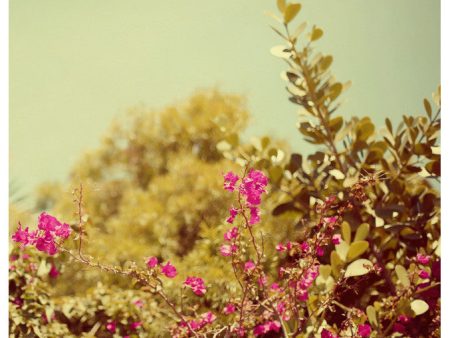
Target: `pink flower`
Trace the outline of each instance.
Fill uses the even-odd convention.
[[[324,251],[323,247],[317,247],[316,252],[317,256],[322,257],[324,255]]]
[[[332,237],[332,243],[336,245],[340,244],[340,243],[342,239],[340,234],[334,234]]]
[[[141,326],[142,326],[142,322],[138,321],[139,322],[133,322],[130,326],[132,330],[135,330]]]
[[[204,324],[211,324],[214,320],[215,322],[216,317],[212,312],[208,311],[200,316]]]
[[[255,206],[259,205],[261,202],[261,194],[265,192],[265,188],[268,183],[268,179],[261,171],[257,170],[251,169],[247,175],[243,180],[239,188],[242,195],[245,196],[248,205]]]
[[[45,252],[52,256],[58,252],[55,240],[55,236],[64,239],[68,238],[70,236],[71,230],[70,226],[66,223],[62,224],[54,217],[43,212],[39,217],[38,222],[38,230],[29,233],[28,226],[24,231],[20,223],[17,231],[13,234],[12,239],[16,242],[21,243],[22,247],[30,245],[34,245],[37,250]]]
[[[231,241],[233,239],[237,238],[239,234],[238,228],[236,227],[234,227],[228,231],[224,234],[224,239],[227,241]]]
[[[147,261],[146,263],[149,268],[155,268],[158,264],[158,259],[155,257],[150,257]]]
[[[264,285],[268,284],[267,283],[267,276],[263,273],[258,279],[258,284],[261,289]]]
[[[281,289],[278,283],[273,283],[270,288],[272,291],[280,291]]]
[[[229,303],[224,307],[223,312],[224,314],[228,315],[234,313],[236,310],[236,308],[234,304],[230,303]]]
[[[338,336],[333,334],[333,333],[325,329],[324,328],[321,332],[321,338],[337,338]]]
[[[307,253],[309,251],[310,247],[308,243],[306,242],[302,242],[300,245],[300,247],[303,253]]]
[[[107,323],[106,324],[106,328],[109,332],[114,333],[116,332],[116,323],[115,321],[111,321]]]
[[[177,275],[177,271],[175,267],[169,262],[168,262],[164,265],[163,265],[161,270],[164,275],[169,278],[173,278]]]
[[[371,333],[371,329],[370,325],[366,324],[361,324],[359,325],[358,326],[358,334],[362,337],[369,337]]]
[[[29,228],[27,226],[24,231],[22,228],[22,225],[19,223],[18,229],[16,231],[13,235],[12,238],[12,240],[18,243],[21,243],[23,247],[24,246],[31,244],[33,238],[29,232]]]
[[[245,272],[249,272],[254,270],[256,266],[255,265],[253,262],[254,261],[249,261],[244,264],[244,270]]]
[[[132,303],[138,308],[142,308],[144,306],[144,302],[140,299],[136,300]]]
[[[420,270],[419,275],[420,278],[425,279],[429,278],[430,276],[428,272],[424,270]]]
[[[234,222],[235,218],[237,215],[239,211],[239,210],[235,208],[231,208],[229,211],[230,215],[227,219],[226,222],[232,224]]]
[[[253,332],[255,336],[258,336],[263,335],[271,331],[275,332],[279,332],[281,327],[280,323],[277,321],[269,321],[265,323],[258,325],[255,327]]]
[[[194,277],[187,277],[184,283],[184,285],[190,287],[195,294],[199,296],[203,296],[206,292],[206,287],[202,278]]]
[[[55,265],[52,262],[51,268],[49,272],[49,276],[52,278],[57,278],[60,273],[57,269]]]
[[[232,172],[230,171],[223,175],[224,177],[224,189],[229,191],[232,192],[235,190],[235,186],[237,181],[239,180],[239,176],[236,175]]]
[[[276,245],[276,250],[279,252],[287,251],[285,250],[287,249],[286,246],[281,243],[280,243]]]
[[[335,224],[338,218],[335,216],[331,216],[333,217],[326,217],[325,216],[324,221],[327,223],[331,225],[334,225],[334,222]]]
[[[49,255],[53,255],[57,253],[57,249],[56,244],[54,238],[51,233],[48,230],[42,237],[38,237],[35,245],[37,250],[48,253]]]
[[[422,253],[418,253],[416,257],[417,261],[420,263],[425,265],[429,263],[430,259],[430,257],[426,255],[420,254]]]
[[[251,206],[249,207],[250,211],[250,217],[249,224],[252,225],[258,223],[260,220],[260,211],[258,207],[254,206]]]
[[[227,257],[225,256],[230,256],[237,251],[238,248],[237,245],[233,244],[231,245],[225,244],[220,247],[220,251],[221,255]]]

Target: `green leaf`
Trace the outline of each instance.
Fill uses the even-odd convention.
[[[295,18],[295,17],[301,9],[301,4],[297,3],[293,4],[289,4],[285,7],[284,14],[284,22],[287,24]]]
[[[350,244],[351,240],[351,230],[350,226],[348,222],[344,221],[341,226],[341,231],[343,239],[349,244]]]
[[[370,229],[370,225],[367,223],[362,223],[358,228],[356,232],[354,240],[357,241],[364,240],[366,239]]]
[[[425,98],[423,101],[426,112],[429,117],[433,116],[432,115],[432,109],[429,101]]]
[[[402,285],[408,288],[410,286],[410,282],[408,273],[404,267],[400,265],[397,265],[395,268],[396,273],[399,280]]]
[[[286,5],[285,0],[277,0],[277,6],[280,12],[283,13],[285,11]]]
[[[319,270],[320,275],[326,280],[330,275],[331,273],[332,267],[329,265],[320,265]]]
[[[346,260],[349,249],[349,245],[345,241],[341,241],[340,244],[336,245],[336,251],[341,259],[341,260],[345,262]]]
[[[366,241],[354,241],[350,246],[347,255],[347,260],[350,261],[351,261],[359,256],[365,252],[369,246],[369,243]]]
[[[369,260],[365,259],[358,259],[350,264],[347,268],[344,276],[347,277],[361,276],[368,273],[370,269],[373,265]]]
[[[332,251],[330,257],[330,261],[333,273],[337,278],[340,274],[340,270],[343,264],[343,262],[336,251]]]
[[[317,28],[315,27],[312,32],[311,35],[310,39],[311,41],[315,41],[319,39],[323,36],[323,30],[319,28]]]
[[[306,22],[302,22],[296,29],[292,35],[291,36],[292,39],[297,39],[298,36],[304,31],[307,26],[307,24]]]
[[[376,327],[378,326],[377,316],[376,311],[374,307],[375,306],[369,305],[366,309],[366,313],[370,324],[371,324]]]
[[[420,315],[426,312],[429,308],[428,304],[425,301],[418,299],[411,302],[410,306],[413,311],[416,315]]]
[[[342,116],[339,116],[329,121],[329,126],[333,133],[337,133],[341,128],[343,124],[343,120]]]

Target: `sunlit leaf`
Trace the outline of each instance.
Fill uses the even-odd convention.
[[[429,306],[425,301],[418,299],[415,300],[410,303],[411,308],[416,315],[420,315],[424,313],[429,310]]]
[[[315,27],[312,32],[311,35],[310,39],[311,41],[315,41],[319,39],[323,36],[323,30],[319,28]]]
[[[351,244],[348,250],[347,256],[347,260],[350,261],[356,258],[361,255],[366,251],[369,246],[369,243],[366,241],[356,241],[352,243]]]
[[[410,285],[410,281],[408,273],[405,268],[401,265],[396,265],[395,270],[398,278],[400,282],[403,286],[408,288]]]
[[[350,264],[347,268],[345,272],[345,277],[349,277],[360,276],[368,273],[373,266],[373,265],[369,260],[365,259],[358,259]]]
[[[368,223],[362,223],[357,229],[354,240],[357,241],[363,240],[366,239],[367,235],[369,234],[370,226]]]
[[[293,3],[295,4],[289,4],[285,7],[284,12],[284,21],[286,24],[293,20],[300,10],[301,8],[301,4],[297,3]]]

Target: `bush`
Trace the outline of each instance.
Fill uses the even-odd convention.
[[[23,249],[12,251],[10,271],[10,330],[16,336],[167,336],[229,336],[414,337],[438,337],[440,333],[440,89],[433,95],[434,105],[424,98],[425,115],[416,117],[406,116],[396,129],[388,118],[383,129],[377,130],[369,117],[345,119],[337,114],[340,95],[347,86],[331,76],[332,56],[314,52],[314,43],[323,36],[323,30],[313,25],[307,37],[301,39],[304,23],[292,32],[290,27],[302,6],[277,1],[284,31],[274,28],[286,45],[272,50],[289,65],[286,76],[289,99],[304,110],[298,127],[305,140],[317,146],[317,152],[307,156],[290,152],[282,141],[263,137],[247,144],[238,137],[248,120],[243,98],[214,90],[198,92],[184,104],[171,107],[158,113],[134,110],[129,118],[115,123],[98,149],[83,156],[75,166],[68,185],[48,184],[41,187],[37,209],[50,211],[67,224],[45,213],[39,217],[37,231],[19,228],[12,237]],[[35,255],[30,246],[49,255]],[[68,187],[74,188],[73,196],[67,195]]]

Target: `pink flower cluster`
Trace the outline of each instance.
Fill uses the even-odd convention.
[[[319,265],[314,265],[306,270],[302,275],[301,279],[298,281],[291,281],[290,283],[290,287],[296,289],[296,293],[299,300],[304,301],[308,300],[308,290],[311,286],[316,278],[318,277],[319,273]]]
[[[190,320],[188,323],[192,330],[197,331],[201,329],[205,326],[214,322],[216,318],[216,317],[212,312],[208,311],[208,312],[202,314],[199,319],[195,320]],[[187,322],[183,322],[178,326],[183,327],[187,327]]]
[[[245,198],[246,204],[250,212],[249,223],[251,225],[258,223],[260,220],[260,213],[259,206],[261,203],[261,195],[266,192],[265,188],[268,183],[268,179],[264,174],[264,173],[258,170],[250,169],[247,175],[243,178],[241,183],[239,186],[239,193]],[[236,190],[236,185],[239,180],[239,176],[231,172],[224,174],[224,189],[232,192]],[[232,224],[240,210],[231,207],[230,211],[230,215],[227,220],[228,223]]]
[[[195,294],[199,296],[203,296],[206,292],[206,287],[204,282],[202,278],[196,277],[187,277],[184,283],[185,286],[190,287]]]
[[[177,276],[177,271],[175,267],[169,261],[165,264],[161,266],[161,271],[165,276],[169,278],[173,278]],[[149,268],[152,269],[156,268],[159,264],[158,259],[155,257],[150,257],[147,261],[146,263]]]
[[[253,332],[255,336],[260,336],[270,332],[271,331],[275,332],[279,332],[281,328],[280,322],[278,321],[269,321],[265,323],[258,325],[255,327]]]
[[[38,229],[34,231],[30,232],[27,226],[24,231],[20,223],[17,231],[13,234],[12,239],[23,246],[27,246],[31,245],[36,247],[37,250],[48,253],[49,255],[53,255],[58,252],[56,242],[57,238],[66,239],[71,235],[71,227],[67,223],[62,223],[52,216],[44,212],[40,214],[38,221]]]

